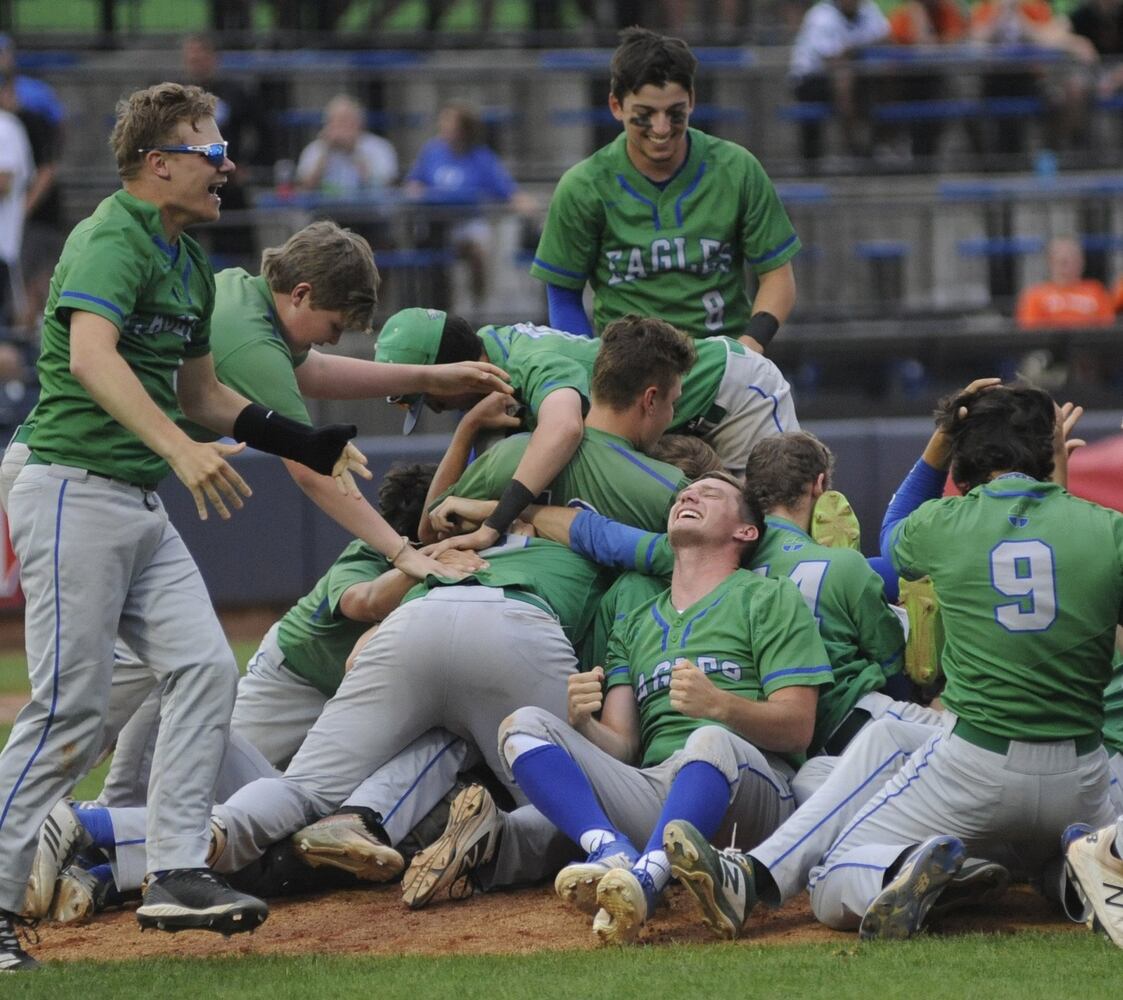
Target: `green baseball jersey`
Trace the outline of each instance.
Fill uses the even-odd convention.
[[[637,608],[649,602],[670,585],[669,577],[656,577],[633,571],[627,571],[620,574],[607,590],[598,607],[581,652],[580,659],[584,670],[605,663],[609,638],[613,629]]]
[[[725,374],[730,354],[745,354],[748,349],[738,342],[725,337],[716,337],[696,342],[696,362],[682,379],[682,393],[674,407],[674,421],[668,432],[682,431],[697,418],[707,415],[714,403]],[[584,368],[590,385],[596,357],[602,342],[597,338],[589,338],[560,333],[549,328],[530,327],[531,330],[542,330],[546,335],[539,335],[538,342],[548,350],[561,354]],[[519,393],[521,377],[509,367],[502,350],[498,347],[499,339],[484,335],[497,328],[486,328],[479,333],[488,347],[489,360],[510,371],[513,385]],[[522,329],[518,327],[498,329]]]
[[[834,685],[822,690],[817,709],[815,730],[809,752],[816,753],[863,695],[883,688],[886,678],[901,671],[904,639],[901,623],[885,601],[883,581],[860,553],[851,549],[826,547],[815,542],[806,532],[788,520],[771,515],[766,518],[766,533],[751,563],[754,571],[774,578],[789,578],[798,588],[817,623],[833,671]]]
[[[548,283],[580,291],[588,282],[594,294],[594,326],[599,332],[611,321],[629,313],[659,316],[695,338],[724,334],[735,338],[743,334],[751,312],[746,288],[745,263],[760,275],[787,263],[801,246],[774,188],[758,160],[744,148],[690,128],[688,156],[680,169],[665,185],[656,184],[631,165],[623,135],[564,173],[554,193],[530,273]]]
[[[628,616],[611,634],[605,666],[607,690],[628,683],[634,692],[639,712],[643,767],[658,764],[684,745],[690,733],[712,721],[691,718],[671,709],[668,697],[673,664],[689,659],[720,689],[760,702],[786,686],[819,686],[831,683],[831,669],[814,621],[796,587],[788,580],[775,580],[738,569],[712,591],[681,612],[673,608],[670,589]]]
[[[583,415],[588,409],[593,362],[599,342],[543,326],[525,323],[508,326],[485,326],[478,331],[490,361],[508,372],[517,400],[524,405],[522,421],[527,430],[532,430],[537,426],[539,409],[547,396],[557,389],[572,388],[580,395]]]
[[[929,574],[939,595],[945,632],[942,666],[948,682],[942,697],[946,706],[966,721],[1000,737],[1034,741],[1052,741],[1099,733],[1103,724],[1103,691],[1110,677],[1116,624],[1123,604],[1123,515],[1073,497],[1058,485],[1012,473],[971,490],[966,496],[927,501],[896,525],[889,545],[895,568],[908,580]]]
[[[1104,692],[1104,712],[1103,735],[1104,743],[1109,752],[1123,753],[1123,656],[1116,650],[1112,663],[1112,676]]]
[[[344,663],[359,638],[372,624],[352,620],[341,614],[340,603],[343,595],[351,586],[375,579],[391,568],[389,561],[365,543],[355,540],[350,543],[309,592],[283,616],[279,624],[277,640],[289,669],[329,697],[334,694],[344,675]]]
[[[249,399],[294,420],[311,426],[312,422],[294,372],[307,359],[308,351],[294,353],[284,339],[270,290],[264,277],[251,275],[241,268],[224,269],[215,276],[216,296],[211,325],[211,348],[217,377],[222,382]],[[215,440],[216,434],[188,421],[183,428],[197,440]]]
[[[586,427],[581,443],[571,460],[539,498],[540,502],[563,505],[578,499],[607,516],[648,529],[663,528],[673,496],[687,483],[680,470],[639,453],[624,438]],[[520,434],[505,439],[489,449],[472,463],[461,478],[435,502],[433,507],[448,494],[478,499],[497,499],[510,481],[529,442],[530,434]]]
[[[433,587],[475,584],[517,592],[538,599],[529,603],[543,603],[554,613],[567,637],[575,647],[582,642],[593,616],[611,577],[603,569],[574,553],[567,547],[547,540],[518,535],[505,535],[499,544],[480,553],[490,565],[459,580],[430,576],[407,593],[402,603],[421,597]]]
[[[173,420],[181,417],[174,383],[182,360],[205,355],[209,349],[210,320],[214,302],[214,276],[206,255],[192,238],[182,234],[174,247],[166,242],[158,208],[121,190],[101,202],[91,216],[79,223],[69,235],[52,277],[45,311],[38,368],[41,392],[29,445],[40,460],[88,469],[97,474],[145,485],[156,483],[170,471],[166,462],[98,405],[70,371],[70,316],[76,311],[93,313],[112,323],[120,332],[117,349],[157,406]]]

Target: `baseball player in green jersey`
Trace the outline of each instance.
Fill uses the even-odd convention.
[[[534,324],[484,327],[474,334],[463,318],[415,308],[398,314],[387,322],[376,346],[376,360],[424,363],[486,360],[509,373],[524,429],[535,431],[561,456],[572,443],[551,430],[557,410],[546,421],[539,412],[545,402],[564,411],[567,421],[579,414],[577,400],[558,391],[567,387],[575,390],[586,407],[596,359],[603,342],[616,338],[620,330],[654,322],[627,315],[609,324],[602,339],[582,337]],[[790,387],[780,371],[770,360],[723,336],[695,342],[696,359],[683,379],[682,394],[676,402],[672,431],[699,435],[718,452],[728,472],[741,474],[747,453],[760,437],[799,428]],[[428,394],[402,398],[411,407],[405,426],[411,430],[422,407],[427,405],[436,411],[471,405],[472,395]]]
[[[524,407],[523,422],[532,433],[515,466],[509,468],[496,509],[478,529],[456,541],[460,547],[480,548],[492,544],[522,510],[562,472],[583,438],[582,420],[589,406],[590,386],[596,370],[591,358],[582,363],[572,352],[579,338],[535,326],[487,327],[479,336],[462,320],[439,311],[414,309],[399,313],[386,324],[376,344],[376,360],[429,363],[450,357],[487,359],[496,351],[501,366],[511,375],[518,402]],[[668,360],[681,376],[689,370],[695,357],[692,343],[666,323],[652,319],[630,318],[608,336],[614,346],[609,358],[627,364],[627,354],[652,353]],[[656,384],[648,385],[648,397],[637,401],[631,384],[625,384],[618,399],[607,399],[609,406],[638,404],[655,417],[664,429],[682,385],[676,378],[676,398],[666,398]],[[427,404],[435,408],[470,405],[475,395],[429,397]],[[434,495],[449,484],[439,471],[432,487]],[[411,417],[426,400],[420,397],[411,402]],[[424,540],[431,538],[427,524],[419,536]]]
[[[138,920],[171,930],[195,926],[231,932],[253,928],[266,917],[267,907],[202,871],[208,844],[208,814],[233,700],[237,670],[200,576],[153,488],[170,468],[192,493],[202,519],[209,505],[226,518],[250,490],[225,459],[245,446],[193,442],[175,423],[181,412],[224,434],[339,476],[362,469],[362,457],[348,442],[354,427],[311,428],[271,413],[216,381],[208,345],[214,296],[213,274],[201,249],[183,230],[191,224],[218,218],[221,188],[233,167],[214,119],[214,97],[197,88],[163,83],[121,101],[111,141],[124,187],[72,231],[55,272],[46,309],[39,369],[42,391],[28,459],[9,495],[10,524],[27,602],[25,631],[32,695],[0,757],[0,841],[5,861],[0,877],[0,966],[13,970],[37,966],[15,939],[11,915],[22,908],[38,832],[47,814],[95,754],[114,673],[113,644],[118,629],[169,685],[161,706],[166,723],[156,746],[146,889]]]
[[[530,273],[547,284],[551,327],[591,336],[624,314],[656,315],[697,338],[724,334],[761,351],[790,314],[796,293],[791,261],[801,246],[774,188],[757,159],[744,148],[688,127],[695,100],[693,77],[697,61],[684,42],[636,27],[626,30],[612,60],[609,109],[625,130],[616,140],[566,171],[555,190]],[[760,285],[751,306],[746,289],[745,265],[751,267]],[[580,294],[587,283],[593,291],[594,315],[590,326]]]
[[[571,645],[584,634],[606,582],[602,571],[563,547],[539,539],[516,539],[483,552],[490,565],[459,582],[431,577],[414,590],[355,656],[354,664],[280,781],[253,782],[215,811],[230,833],[218,862],[223,871],[244,866],[272,842],[336,808],[365,776],[383,765],[408,741],[438,725],[470,739],[494,772],[501,772],[494,736],[501,718],[519,704],[541,704],[559,711],[565,706],[565,678],[578,667]],[[629,351],[598,368],[590,417],[595,426],[551,490],[572,499],[564,490],[581,488],[588,503],[607,510],[638,510],[646,523],[661,523],[680,478],[678,470],[642,456],[629,442],[651,443],[669,423],[684,367],[678,333],[665,350]],[[616,410],[600,401],[600,392],[613,401],[630,385],[634,404]],[[653,397],[666,403],[652,407]]]
[[[216,782],[215,797],[219,803],[252,780],[278,775],[275,767],[287,763],[342,680],[347,657],[372,624],[385,618],[415,582],[363,542],[351,542],[315,586],[268,631],[239,685],[229,741]],[[142,799],[130,807],[85,805],[77,811],[64,802],[53,810],[45,828],[54,831],[41,838],[28,889],[28,907],[61,923],[87,919],[111,893],[139,889],[144,872],[146,811]],[[372,831],[386,846],[363,866],[349,866],[344,855],[336,864],[361,877],[390,878],[405,866],[401,855],[387,845],[400,843],[454,783],[469,754],[466,744],[446,731],[433,730],[415,740],[349,798],[350,809],[335,819]],[[379,508],[389,524],[405,535],[417,524],[434,466],[392,468],[379,486]],[[51,842],[66,839],[79,823],[91,847],[106,849],[110,861],[91,870],[71,865],[54,881]],[[475,553],[450,550],[440,557],[467,572],[485,566]],[[390,801],[383,818],[364,803]]]
[[[687,816],[713,834],[721,830],[747,847],[768,834],[792,811],[789,780],[812,734],[818,686],[830,683],[831,671],[814,622],[793,583],[741,571],[765,529],[760,512],[733,479],[715,472],[680,491],[666,524],[675,556],[671,588],[627,617],[611,636],[605,666],[569,680],[568,724],[542,708],[522,708],[504,721],[499,738],[506,764],[528,799],[589,855],[586,861],[563,868],[554,884],[562,898],[596,914],[592,929],[603,943],[630,942],[650,916],[671,874],[662,846],[662,828],[670,820]]]
[[[946,601],[945,702],[955,726],[949,731],[882,718],[863,729],[822,786],[773,837],[746,856],[722,855],[708,868],[734,924],[739,924],[758,896],[777,904],[803,888],[809,872],[812,908],[819,919],[836,929],[860,927],[862,937],[907,937],[917,930],[976,857],[1002,861],[1016,878],[1034,877],[1057,851],[1061,832],[1074,820],[1102,827],[1112,818],[1108,762],[1099,733],[1123,586],[1123,516],[1067,495],[1063,485],[1067,436],[1080,411],[1067,405],[1061,411],[1041,390],[1002,386],[987,378],[941,404],[937,431],[889,506],[883,526],[883,551],[905,579],[929,573]],[[939,499],[949,467],[964,496]],[[683,830],[687,852],[708,850]],[[865,792],[887,778],[871,798]]]

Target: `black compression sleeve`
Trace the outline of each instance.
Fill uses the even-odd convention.
[[[345,445],[357,432],[356,426],[349,424],[333,424],[318,428],[306,425],[283,416],[256,403],[251,403],[240,412],[234,423],[233,434],[235,440],[245,442],[255,449],[297,461],[324,475],[330,475]]]
[[[762,347],[766,347],[776,334],[780,325],[775,316],[766,311],[759,311],[751,316],[747,324],[745,333],[755,339]]]
[[[516,479],[512,479],[503,492],[493,513],[485,520],[484,524],[500,533],[504,533],[510,525],[534,499],[534,493]]]

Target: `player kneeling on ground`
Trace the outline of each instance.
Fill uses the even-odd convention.
[[[629,942],[651,915],[671,873],[661,844],[664,824],[685,817],[711,834],[719,832],[749,847],[771,832],[792,810],[792,762],[784,756],[802,753],[812,736],[818,686],[831,682],[831,671],[814,621],[791,581],[767,579],[739,568],[749,559],[763,532],[763,517],[732,478],[713,473],[683,489],[671,510],[667,528],[676,557],[670,589],[630,615],[612,632],[605,667],[569,679],[568,724],[540,709],[522,708],[504,721],[499,738],[506,764],[528,799],[589,854],[587,861],[563,868],[554,884],[563,898],[596,915],[593,930],[603,942]]]

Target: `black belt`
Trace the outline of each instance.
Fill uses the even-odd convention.
[[[839,725],[824,743],[820,754],[835,756],[840,755],[850,742],[872,717],[869,711],[855,707]]]

